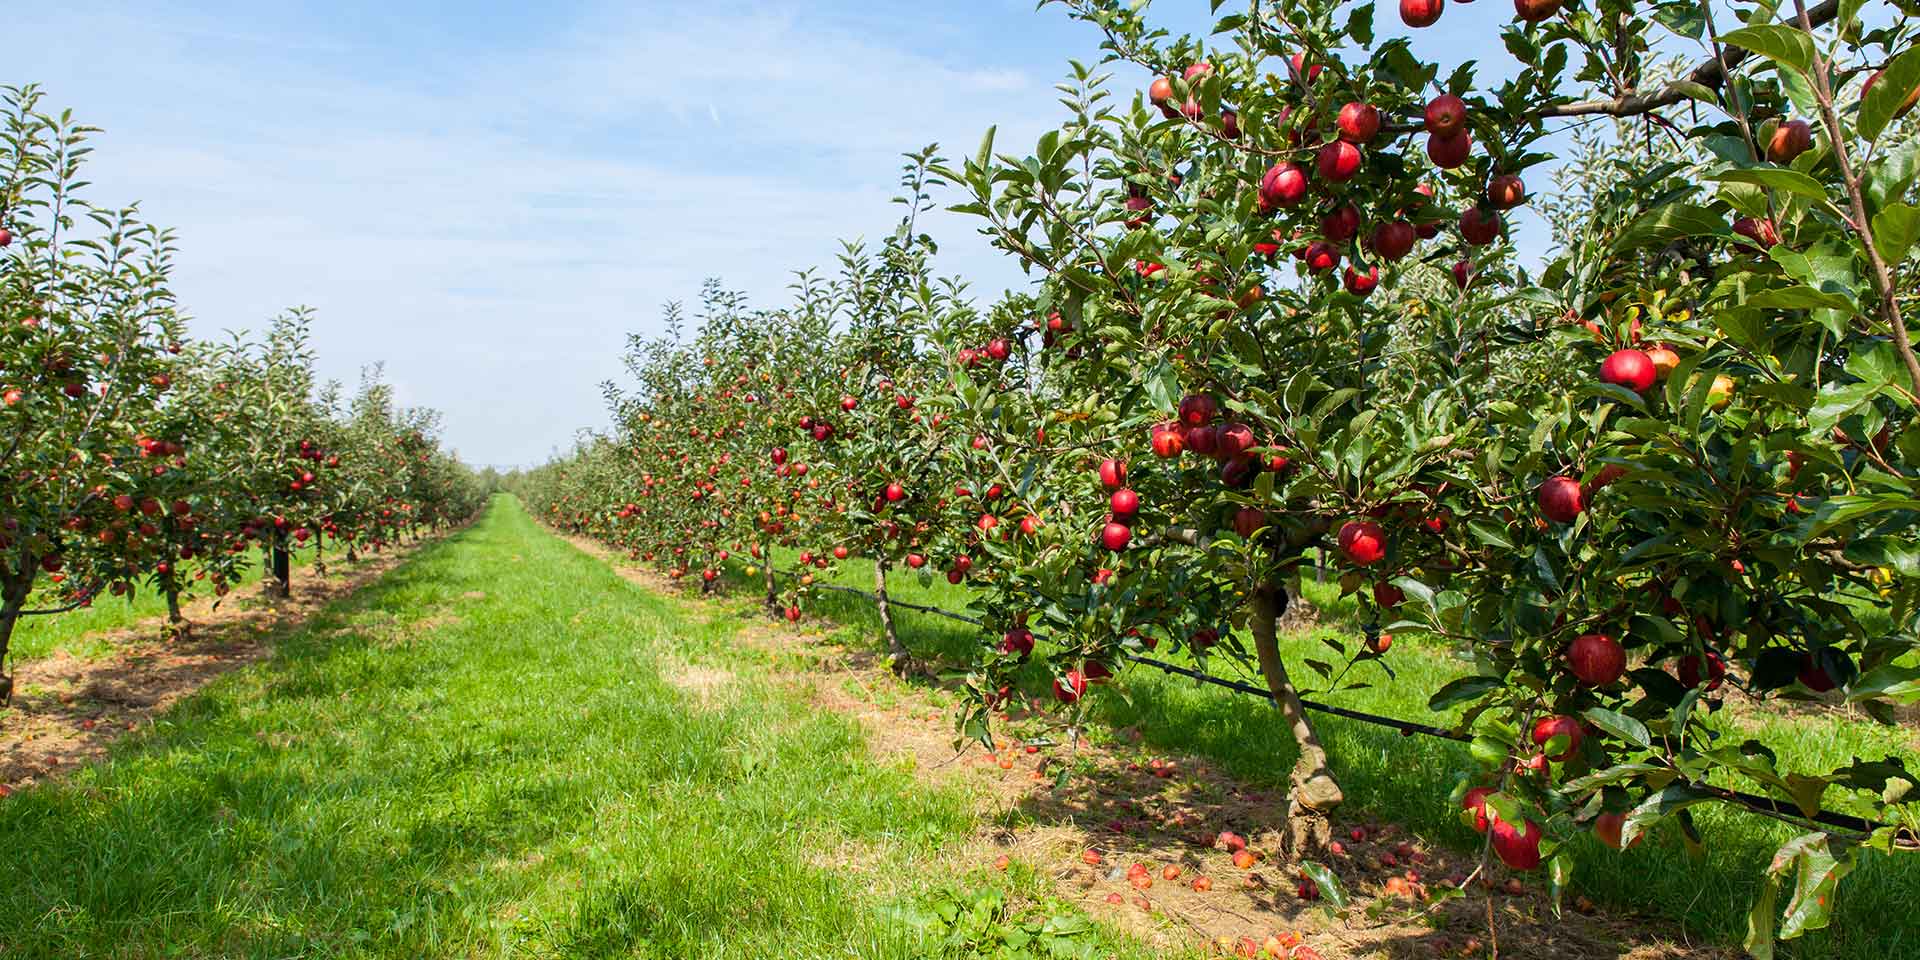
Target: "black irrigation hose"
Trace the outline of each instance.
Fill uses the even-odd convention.
[[[1724,800],[1768,816],[1812,822],[1866,834],[1887,825],[1852,815],[1821,811],[1810,817],[1795,809],[1785,809],[1777,799],[1693,782],[1692,787],[1712,792]],[[1445,728],[1387,717],[1301,699],[1301,704],[1306,709],[1365,723],[1398,730],[1404,735],[1420,734],[1456,742],[1470,742],[1470,737]],[[1271,702],[1274,698],[1270,691],[1247,683],[1216,677],[1200,671],[1148,657],[1126,655],[1129,661]],[[889,597],[891,606],[924,612],[975,625],[983,625],[979,619],[939,608],[902,602]],[[873,591],[831,584],[813,584],[819,588],[852,594],[874,601]],[[776,574],[793,577],[799,574],[775,569]]]
[[[983,622],[979,619],[940,608],[915,604],[888,597],[889,606],[912,610],[940,616],[982,627]],[[873,591],[839,585],[817,583],[810,585],[815,589],[822,589],[851,594],[875,601]],[[774,569],[775,574],[792,578],[797,578],[799,574],[789,571]]]
[[[1440,727],[1369,714],[1361,711],[1318,703],[1302,699],[1301,703],[1304,708],[1363,722],[1396,729],[1407,735],[1416,733],[1466,743],[1471,738]],[[1270,691],[1247,683],[1219,678],[1199,671],[1150,658],[1127,654],[1128,661],[1155,668],[1168,673],[1177,674],[1244,694],[1272,701],[1273,697]]]

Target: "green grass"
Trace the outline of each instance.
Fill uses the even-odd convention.
[[[1703,861],[1688,855],[1676,830],[1663,830],[1625,853],[1610,850],[1588,836],[1576,840],[1575,889],[1619,913],[1682,922],[1692,935],[1734,945],[1745,935],[1745,917],[1776,848],[1796,833],[1790,826],[1728,807],[1710,806],[1695,810],[1708,847]],[[1211,757],[1244,781],[1266,788],[1284,787],[1296,751],[1279,713],[1243,696],[1145,668],[1125,673],[1120,695],[1094,699],[1095,718],[1109,730],[1137,726],[1149,747]],[[1472,767],[1463,745],[1319,714],[1314,718],[1347,796],[1342,818],[1398,822],[1461,849],[1475,849],[1481,838],[1462,826],[1446,800],[1452,784]],[[1862,867],[1844,881],[1830,928],[1783,946],[1783,957],[1920,956],[1920,926],[1911,921],[1911,904],[1920,900],[1920,858],[1867,853]],[[1903,757],[1911,768],[1920,766],[1910,729],[1820,715],[1757,714],[1742,720],[1742,731],[1777,748],[1780,770],[1825,771],[1854,758]],[[1402,637],[1388,658],[1398,678],[1391,681],[1378,665],[1363,663],[1352,677],[1375,685],[1319,697],[1326,702],[1402,719],[1435,722],[1425,703],[1430,693],[1467,669],[1440,646]],[[1321,638],[1329,634],[1351,645],[1359,635],[1352,599],[1340,599],[1337,585],[1306,582],[1303,593],[1320,608],[1323,626],[1282,636],[1282,652],[1290,664],[1335,659]],[[965,662],[978,638],[969,625],[925,614],[903,611],[896,621],[915,654]],[[847,624],[848,639],[871,644],[879,621],[870,601],[830,592],[814,603],[818,612]],[[967,588],[908,574],[891,578],[890,593],[898,599],[955,610],[966,609]],[[870,589],[871,568],[856,560],[826,573],[825,581]],[[1037,663],[1022,674],[1021,688],[1043,696],[1051,680]],[[1296,666],[1301,682],[1319,679]]]
[[[1013,919],[1066,909],[1044,899],[1050,880],[1028,871],[971,873],[940,858],[978,827],[965,801],[870,760],[853,721],[812,708],[799,693],[773,682],[765,657],[737,643],[738,605],[696,606],[636,589],[603,565],[537,528],[514,499],[500,498],[478,525],[424,549],[410,561],[279,638],[274,659],[224,677],[67,781],[24,791],[0,804],[0,956],[25,958],[164,957],[896,958],[971,955],[937,942],[924,922],[961,887],[989,883],[1013,896]],[[736,679],[718,697],[698,698],[662,679],[676,657],[731,671]],[[1146,957],[1139,948],[1097,930],[1085,936],[1097,956]],[[852,869],[834,851],[857,850]]]

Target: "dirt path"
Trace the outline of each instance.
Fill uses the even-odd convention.
[[[61,652],[19,664],[16,670],[16,691],[10,707],[0,709],[0,797],[68,772],[104,755],[116,739],[151,723],[154,716],[223,674],[271,656],[273,638],[301,624],[332,601],[356,591],[401,564],[419,548],[439,536],[329,567],[327,573],[296,577],[291,599],[269,597],[263,580],[234,591],[216,606],[210,597],[194,601],[182,610],[192,627],[186,638],[163,640],[164,615],[101,635],[117,649],[110,658],[86,659]]]
[[[777,655],[783,681],[804,688],[815,703],[858,720],[876,757],[930,783],[959,788],[972,798],[985,826],[973,843],[948,855],[960,868],[1021,863],[1052,876],[1060,896],[1154,944],[1177,949],[1204,945],[1224,955],[1312,958],[1494,956],[1531,958],[1651,960],[1733,957],[1729,951],[1691,946],[1670,926],[1569,908],[1556,919],[1539,875],[1494,874],[1449,897],[1473,872],[1475,860],[1421,840],[1395,824],[1340,822],[1331,867],[1350,899],[1347,911],[1334,912],[1303,879],[1299,864],[1278,861],[1285,797],[1236,781],[1198,756],[1152,756],[1137,747],[1137,731],[1119,731],[1116,745],[1095,745],[1052,728],[1041,705],[1018,705],[996,725],[1005,738],[990,753],[976,744],[956,753],[952,693],[935,684],[899,681],[873,653],[836,646],[825,638],[829,623],[774,624],[754,619],[740,639]],[[636,583],[701,609],[693,592],[587,540],[568,539]],[[690,664],[679,672],[702,698],[719,696],[726,672]],[[1222,833],[1239,836],[1254,859],[1236,859]]]

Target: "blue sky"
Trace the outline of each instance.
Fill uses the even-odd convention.
[[[830,262],[842,237],[883,235],[899,214],[890,203],[901,152],[939,141],[953,154],[973,150],[986,126],[999,124],[1003,146],[1027,144],[1061,114],[1053,88],[1069,57],[1097,58],[1095,31],[1021,0],[949,3],[372,3],[38,4],[8,11],[10,35],[45,39],[9,46],[0,82],[41,82],[52,103],[99,127],[90,198],[111,205],[139,199],[148,218],[180,232],[178,292],[201,335],[257,325],[285,306],[312,305],[322,373],[353,382],[362,366],[382,360],[403,401],[443,410],[448,442],[473,464],[534,464],[570,443],[576,428],[606,424],[598,383],[622,375],[618,354],[628,333],[657,331],[663,302],[690,299],[712,274],[766,304],[780,301],[792,270]],[[1453,8],[1419,48],[1449,64],[1473,55],[1505,67],[1496,32],[1512,11],[1495,1]],[[973,236],[972,224],[947,214],[928,224],[943,244],[942,270],[967,275],[984,294],[1021,282],[1016,268]],[[1205,2],[1160,2],[1157,13],[1177,30],[1205,27]],[[1401,28],[1390,3],[1377,13],[1383,34]]]

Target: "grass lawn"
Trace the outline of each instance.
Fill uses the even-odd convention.
[[[947,855],[978,829],[966,801],[871,760],[853,721],[812,708],[801,694],[774,681],[765,657],[735,641],[744,622],[732,609],[650,595],[534,525],[514,499],[499,498],[479,525],[425,548],[406,564],[281,637],[273,660],[226,676],[115,749],[112,759],[0,803],[0,955],[11,960],[99,957],[690,958],[978,956],[1017,920],[1077,917],[1047,896],[1051,881],[1024,871],[967,873]],[[727,670],[734,680],[716,697],[682,691],[662,675],[683,659]],[[1016,904],[953,936],[942,920],[983,886]],[[1096,928],[1066,939],[1087,956],[1146,957],[1141,949]]]
[[[1708,847],[1699,861],[1686,851],[1676,830],[1663,830],[1622,854],[1587,836],[1577,842],[1575,888],[1618,914],[1651,916],[1681,922],[1696,936],[1737,945],[1763,871],[1792,828],[1752,814],[1712,805],[1695,810]],[[1122,683],[1096,699],[1096,715],[1109,730],[1136,726],[1155,747],[1213,757],[1244,781],[1268,787],[1284,786],[1296,752],[1279,713],[1243,696],[1143,668],[1126,671]],[[1445,800],[1454,781],[1472,766],[1463,745],[1318,714],[1315,719],[1347,796],[1343,817],[1382,819],[1411,826],[1423,834],[1469,850],[1482,839],[1461,825]],[[1782,956],[1920,957],[1920,929],[1910,906],[1920,900],[1920,860],[1911,855],[1891,858],[1869,853],[1863,866],[1844,882],[1831,927],[1782,946]],[[1777,747],[1780,770],[1821,770],[1861,758],[1904,757],[1910,768],[1920,766],[1912,727],[1885,728],[1864,718],[1774,714],[1743,718],[1744,732]],[[1404,637],[1388,658],[1399,679],[1391,682],[1378,665],[1361,665],[1359,675],[1376,686],[1319,697],[1326,702],[1404,719],[1433,722],[1425,702],[1431,692],[1466,669],[1442,648]],[[1352,623],[1353,603],[1338,597],[1338,587],[1307,583],[1304,592],[1321,609],[1323,626],[1282,636],[1282,651],[1308,687],[1318,678],[1299,666],[1308,657],[1331,658],[1320,635],[1333,632],[1351,645],[1360,632]],[[977,638],[971,625],[904,610],[895,621],[915,654],[965,661]],[[964,611],[968,590],[939,578],[896,572],[889,592],[905,601]],[[845,640],[873,644],[878,621],[872,604],[858,597],[825,592],[815,604],[817,611],[847,625]],[[826,575],[827,582],[871,589],[871,567],[851,560]],[[1038,664],[1024,672],[1022,688],[1042,696],[1052,680]],[[1845,810],[1834,793],[1828,808]],[[1243,679],[1262,685],[1253,672]]]

